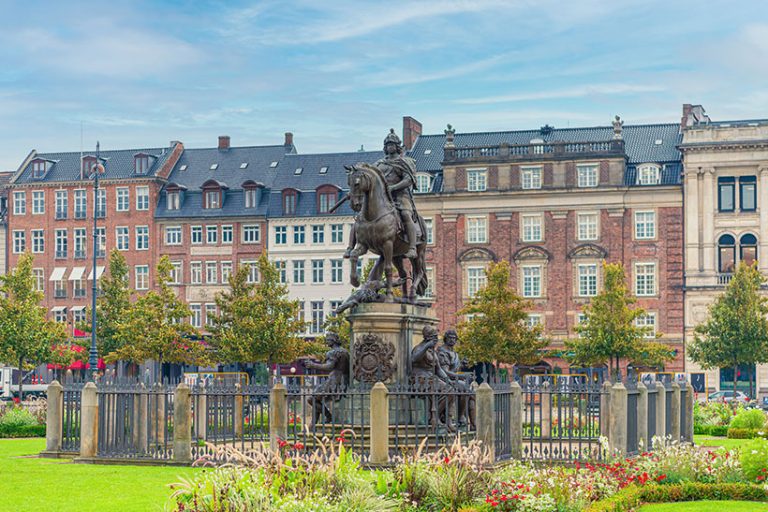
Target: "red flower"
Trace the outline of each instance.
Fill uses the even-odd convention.
[[[660,482],[666,479],[667,477],[667,475],[666,474],[662,474],[656,477],[656,479],[657,482]]]
[[[304,449],[304,445],[300,442],[298,442],[293,445],[294,449],[299,450],[300,450]]]
[[[449,464],[450,462],[450,458],[447,456],[446,455],[443,459],[443,463],[445,464]]]
[[[764,475],[760,475],[756,477],[758,482],[765,480],[766,477]]]

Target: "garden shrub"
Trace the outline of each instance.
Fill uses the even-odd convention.
[[[711,426],[710,429],[709,435],[711,436],[720,437],[724,437],[727,435],[728,427],[727,425],[714,425],[716,426]]]
[[[768,429],[741,429],[729,428],[728,431],[727,437],[731,439],[746,439],[761,438],[768,439]]]
[[[755,439],[750,442],[741,448],[740,453],[739,460],[741,464],[744,475],[749,481],[757,481],[758,477],[762,476],[761,481],[765,479],[765,469],[768,468],[768,440],[762,439]]]
[[[37,437],[45,437],[46,433],[46,425],[20,425],[12,426],[0,424],[0,438],[14,438]]]
[[[768,490],[760,486],[742,483],[713,484],[690,482],[679,484],[635,486],[628,487],[608,498],[594,503],[587,508],[587,512],[629,512],[646,503],[664,503],[685,501],[718,500],[768,501]]]
[[[0,426],[3,426],[7,428],[38,425],[38,420],[32,413],[25,409],[19,407],[6,410],[2,417],[0,417]]]
[[[741,409],[734,417],[730,423],[730,427],[736,429],[762,429],[766,423],[766,417],[762,410],[758,409]]]

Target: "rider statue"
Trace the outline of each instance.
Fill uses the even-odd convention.
[[[395,133],[393,128],[384,140],[384,150],[385,156],[373,164],[384,174],[395,206],[401,218],[405,231],[409,248],[404,257],[411,259],[417,257],[417,228],[414,220],[416,211],[412,195],[412,190],[416,183],[415,175],[416,171],[415,161],[411,158],[403,155],[403,149],[401,140]],[[353,230],[348,247],[344,254],[344,258],[349,258],[356,243],[356,238]]]
[[[336,333],[328,332],[325,340],[330,350],[325,355],[325,362],[321,363],[314,360],[309,360],[304,363],[306,368],[328,373],[328,378],[316,387],[311,396],[309,403],[313,410],[313,424],[317,424],[321,415],[325,416],[325,422],[332,422],[331,403],[340,399],[342,394],[348,385],[350,377],[350,359],[349,352],[341,346],[341,341]]]

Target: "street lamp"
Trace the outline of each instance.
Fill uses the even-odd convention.
[[[92,288],[91,337],[91,344],[89,353],[90,377],[93,382],[98,371],[98,356],[96,340],[97,318],[96,312],[97,292],[97,252],[99,243],[97,226],[98,206],[99,175],[104,172],[104,167],[101,163],[100,158],[100,145],[97,140],[96,149],[96,163],[93,167],[94,187],[93,228],[93,249],[92,272],[93,281]]]

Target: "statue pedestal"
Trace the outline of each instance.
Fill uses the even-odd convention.
[[[436,326],[439,321],[429,308],[409,304],[391,303],[364,303],[353,308],[348,317],[351,325],[352,335],[350,350],[352,369],[352,380],[371,383],[381,380],[386,383],[396,383],[407,384],[410,372],[410,356],[412,348],[422,342],[422,329],[428,325]]]

